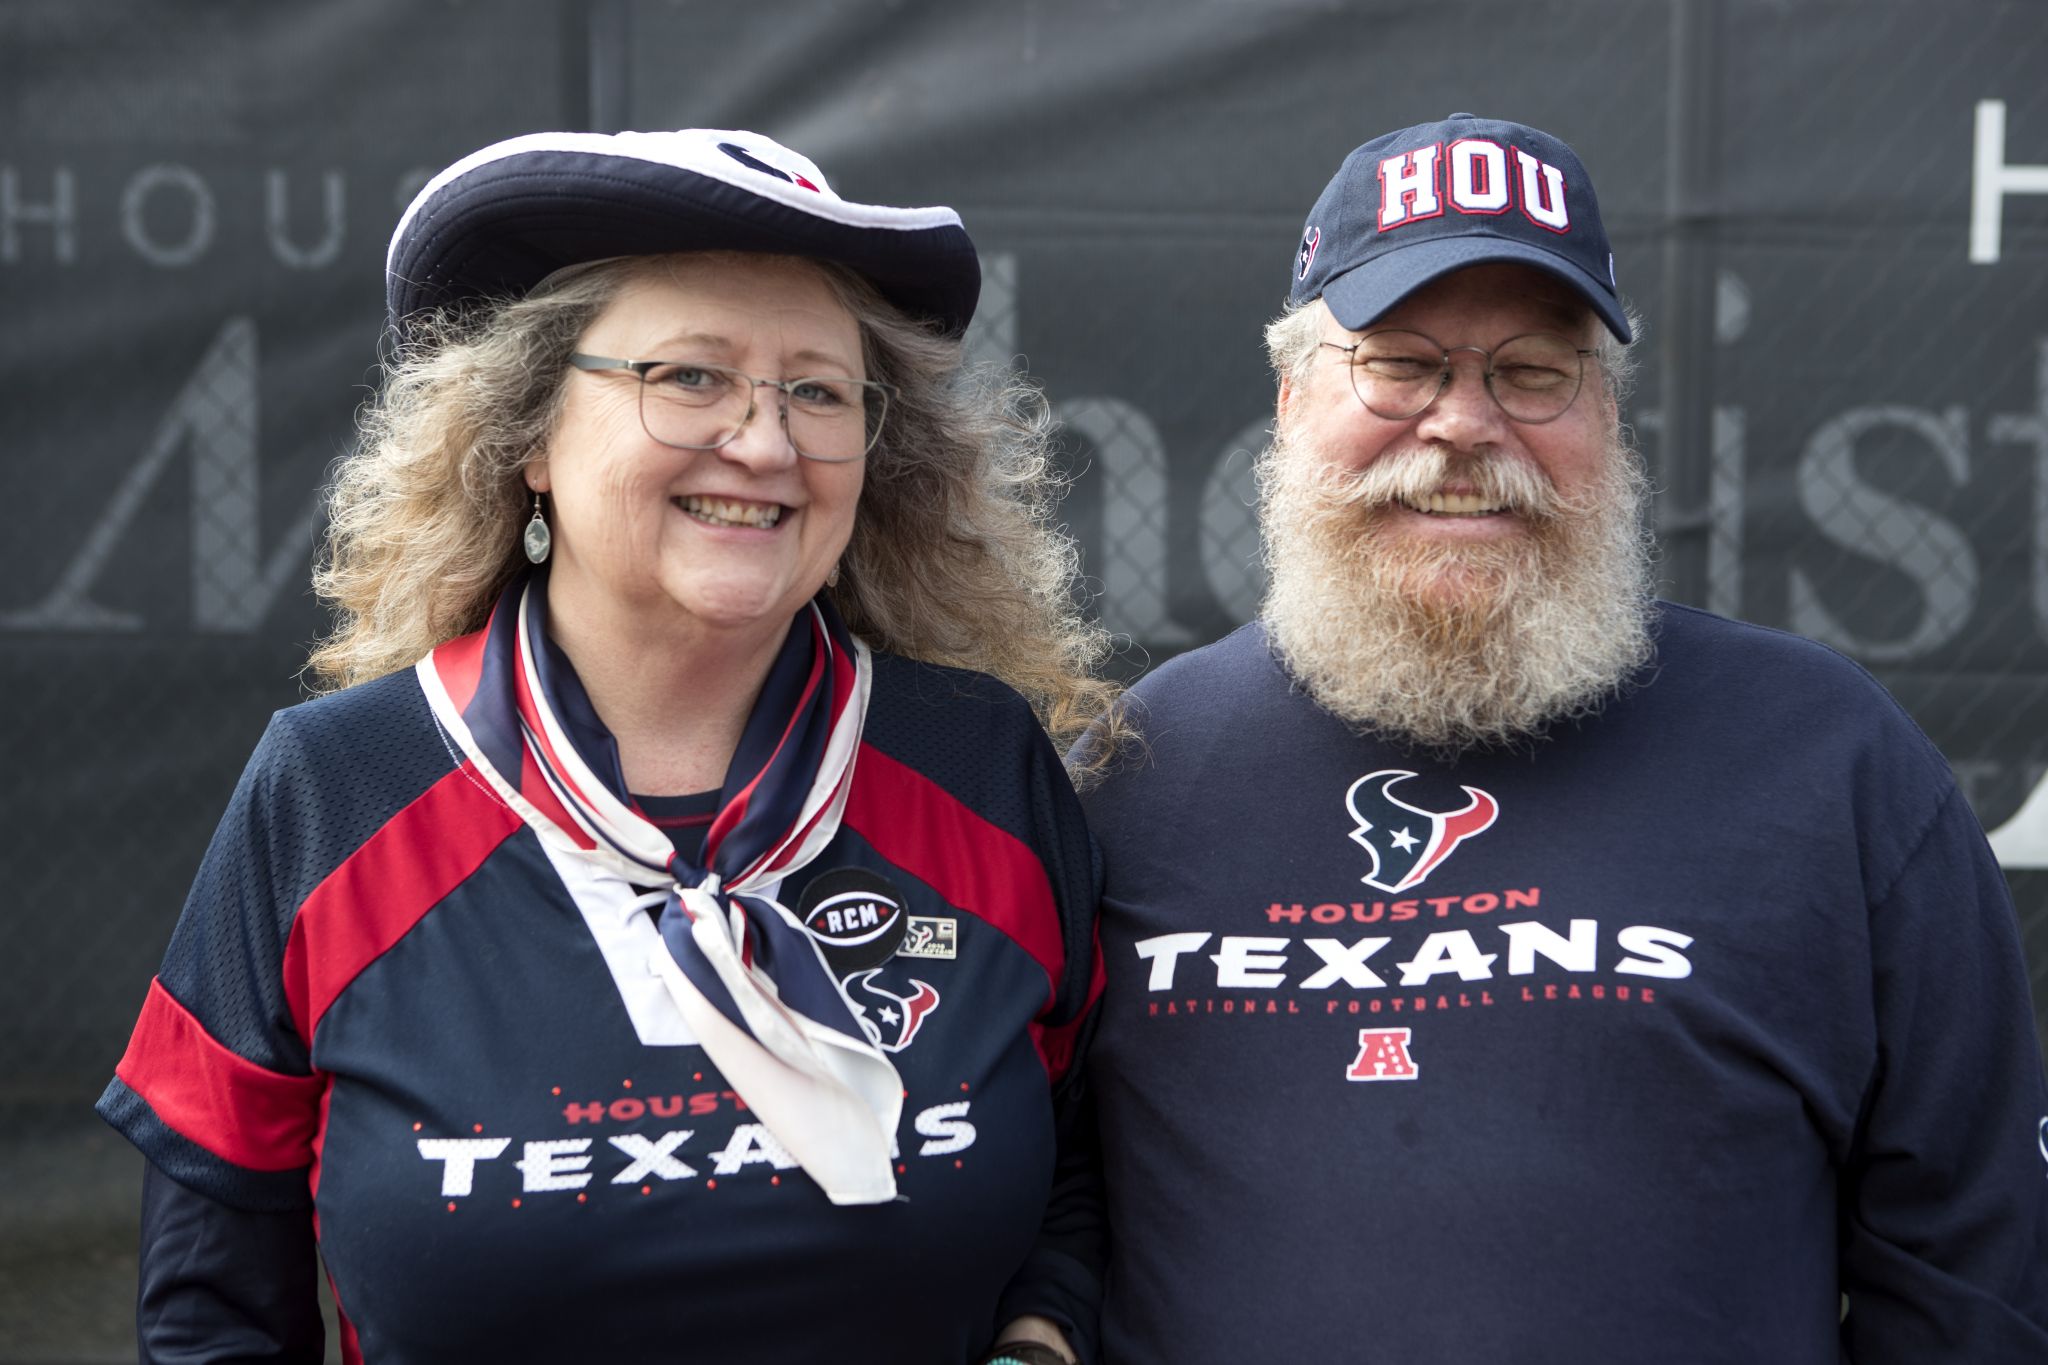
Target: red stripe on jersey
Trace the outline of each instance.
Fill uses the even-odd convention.
[[[952,905],[986,921],[1024,948],[1047,973],[1049,1005],[1065,964],[1059,915],[1044,865],[1022,841],[984,819],[931,780],[868,744],[862,743],[842,824],[860,834],[884,859],[928,884]]]
[[[332,1091],[330,1087],[322,1096],[318,1111],[318,1124],[311,1141],[311,1164],[309,1174],[309,1192],[315,1197],[316,1205],[311,1218],[316,1243],[320,1236],[320,1228],[317,1201],[324,1159],[324,1146],[329,1127]]]
[[[327,1277],[336,1310],[339,1341],[344,1365],[363,1365],[363,1358],[356,1330],[333,1278],[331,1270],[327,1270],[323,1261],[323,1270]],[[318,1129],[312,1141],[313,1158],[309,1184],[317,1203],[312,1216],[313,1231],[317,1244],[321,1236],[317,1199],[324,1156],[324,1143],[328,1132],[332,1090],[330,1086],[320,1100]]]
[[[447,641],[435,649],[432,656],[434,669],[457,714],[466,710],[478,687],[489,630],[488,625],[483,629],[458,639]]]
[[[1043,1026],[1035,1022],[1028,1026],[1030,1036],[1050,1076],[1056,1080],[1063,1076],[1071,1065],[1081,1026],[1103,992],[1105,976],[1104,961],[1098,936],[1093,946],[1090,983],[1086,1004],[1069,1022],[1054,1026]]]
[[[328,875],[298,908],[286,947],[283,968],[286,997],[296,1028],[310,1049],[325,1011],[357,975],[388,950],[481,865],[523,822],[487,789],[481,776],[466,761],[408,804]]]
[[[641,815],[655,826],[662,829],[684,829],[700,827],[709,825],[713,819],[713,814],[709,812],[693,815],[658,818],[646,816],[644,810]]]
[[[330,1271],[328,1278],[330,1289],[333,1294],[338,1324],[338,1336],[344,1365],[365,1365],[357,1330],[347,1312]]]
[[[198,1020],[154,978],[136,1026],[116,1073],[173,1130],[224,1161],[255,1171],[289,1171],[309,1165],[320,1100],[328,1085],[324,1075],[299,1076],[276,1072],[243,1058],[212,1037]]]

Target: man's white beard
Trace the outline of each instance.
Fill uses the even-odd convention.
[[[1380,458],[1360,472],[1334,470],[1309,451],[1295,449],[1284,428],[1259,461],[1260,512],[1270,584],[1263,611],[1272,639],[1288,669],[1319,704],[1353,726],[1445,753],[1532,738],[1557,721],[1595,712],[1652,655],[1650,545],[1643,528],[1647,485],[1636,458],[1614,434],[1601,480],[1584,496],[1567,500],[1534,467],[1503,455],[1451,458],[1436,447]],[[1389,529],[1397,497],[1415,501],[1439,490],[1454,472],[1490,501],[1505,502],[1530,533],[1493,540],[1425,540]]]

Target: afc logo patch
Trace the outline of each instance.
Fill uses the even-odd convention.
[[[1462,843],[1491,827],[1499,813],[1498,803],[1490,794],[1470,786],[1461,788],[1471,800],[1460,811],[1430,812],[1394,797],[1391,790],[1399,783],[1417,775],[1409,770],[1379,770],[1357,779],[1346,792],[1346,806],[1357,825],[1348,836],[1369,854],[1373,867],[1360,880],[1382,891],[1397,893],[1418,885]]]
[[[1346,1080],[1361,1082],[1415,1080],[1419,1075],[1419,1069],[1410,1052],[1411,1029],[1403,1027],[1387,1029],[1360,1029],[1359,1034],[1359,1052],[1346,1071]]]

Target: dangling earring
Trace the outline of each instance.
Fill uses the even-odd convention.
[[[531,518],[524,528],[522,540],[525,555],[533,565],[544,564],[550,556],[552,540],[550,529],[543,515],[540,493],[536,492],[534,496],[534,506]]]
[[[836,587],[840,580],[840,564],[836,561],[825,578],[825,587]]]

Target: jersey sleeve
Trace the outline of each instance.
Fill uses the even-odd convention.
[[[1087,1022],[1103,988],[1103,967],[1096,929],[1102,875],[1100,858],[1068,775],[1049,741],[1042,734],[1034,735],[1029,774],[1034,845],[1045,868],[1060,922],[1064,968],[1044,1020],[1042,1045],[1056,1083],[1067,1079]]]
[[[1092,1118],[1081,1060],[1103,984],[1103,967],[1095,928],[1101,881],[1101,863],[1070,782],[1050,744],[1041,735],[1033,749],[1034,843],[1042,854],[1060,913],[1065,947],[1064,969],[1040,1041],[1052,1074],[1056,1145],[1054,1182],[1037,1243],[1001,1298],[996,1328],[1028,1313],[1058,1322],[1085,1365],[1096,1359],[1104,1248],[1104,1203]]]
[[[188,1365],[229,1360],[251,1365],[317,1365],[324,1357],[324,1330],[317,1298],[317,1258],[310,1220],[300,1213],[251,1212],[229,1206],[197,1192],[148,1165],[144,1171],[137,1309],[138,1355],[143,1365]]]
[[[97,1106],[101,1115],[135,1144],[155,1168],[187,1188],[236,1209],[255,1213],[310,1210],[309,1172],[324,1087],[291,1020],[283,982],[283,964],[300,875],[289,863],[305,832],[286,830],[298,775],[287,712],[274,718],[241,777],[199,869],[158,974],[149,988],[130,1042]]]
[[[1845,1360],[1871,1365],[1932,1361],[2012,1362],[2048,1360],[2048,1098],[2015,917],[2003,877],[1966,802],[1953,787],[1890,887],[1876,887],[1870,922],[1877,1057],[1841,1183],[1841,1270],[1849,1307],[1842,1328]]]

